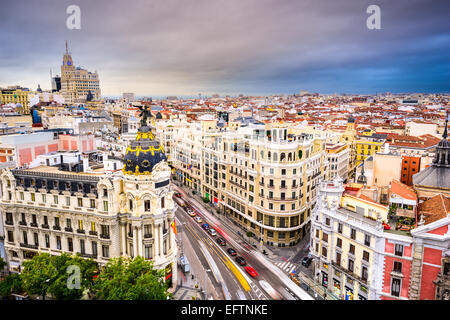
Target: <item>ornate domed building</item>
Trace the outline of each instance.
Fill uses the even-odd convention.
[[[138,129],[136,138],[128,147],[125,154],[123,171],[125,174],[146,175],[150,175],[154,166],[162,161],[166,161],[167,159],[162,146],[155,139],[155,137],[152,132],[152,127],[144,126]]]
[[[165,269],[167,280],[176,285],[177,249],[175,238],[175,209],[172,197],[173,193],[170,183],[170,168],[167,163],[163,148],[156,139],[152,131],[153,127],[147,125],[147,117],[149,113],[145,113],[141,122],[141,126],[138,130],[135,140],[131,141],[124,158],[123,177],[120,182],[120,201],[119,210],[122,222],[126,227],[123,238],[125,242],[123,246],[127,254],[133,256],[140,255],[147,259],[152,259],[156,268]]]

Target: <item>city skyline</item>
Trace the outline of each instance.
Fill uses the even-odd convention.
[[[339,93],[372,94],[382,92],[398,93],[403,92],[446,93],[450,88],[449,37],[447,14],[450,4],[435,0],[432,5],[425,1],[377,2],[381,9],[381,30],[369,30],[366,26],[368,1],[348,1],[344,3],[300,1],[247,1],[243,3],[232,1],[225,3],[197,1],[187,7],[174,0],[161,2],[135,2],[131,5],[122,1],[94,2],[81,1],[77,3],[81,10],[81,30],[68,30],[66,8],[72,3],[43,1],[38,8],[21,2],[8,4],[0,15],[1,36],[0,61],[0,86],[19,85],[34,89],[40,84],[43,89],[50,89],[50,71],[59,75],[66,39],[76,66],[98,71],[103,96],[119,96],[124,92],[133,92],[138,96],[190,96],[218,94],[222,95],[264,95],[297,93],[301,90],[322,93]],[[12,11],[22,12],[20,16],[7,14]]]

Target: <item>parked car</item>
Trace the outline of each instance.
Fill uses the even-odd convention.
[[[222,238],[219,237],[216,241],[219,245],[224,246],[226,245],[226,241]],[[211,230],[213,230],[212,228]]]
[[[179,198],[183,197],[182,196],[181,193],[177,192],[173,194],[175,195],[175,196]]]
[[[245,259],[239,256],[235,258],[236,262],[238,262],[241,266],[245,266],[247,264]]]
[[[236,256],[237,254],[237,252],[232,248],[228,248],[227,251],[231,256]]]
[[[313,258],[311,257],[313,256],[308,255],[306,256],[302,259],[302,265],[308,268],[311,263]]]
[[[202,224],[201,226],[205,231],[206,229],[206,231],[210,228],[208,224],[204,223],[206,224]]]
[[[200,216],[196,216],[195,218],[196,222],[201,223],[202,223],[203,220],[202,219]]]
[[[209,228],[207,231],[209,232],[211,236],[216,236],[217,235],[216,231],[212,228]]]
[[[243,269],[247,270],[245,271],[254,278],[258,277],[259,274],[255,271],[255,269],[249,266],[247,266]]]

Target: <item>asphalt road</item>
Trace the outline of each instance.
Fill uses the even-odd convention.
[[[217,231],[218,235],[213,237],[200,227],[200,223],[198,223],[183,210],[177,210],[177,216],[180,221],[186,228],[186,235],[190,234],[188,238],[194,248],[195,253],[200,256],[203,255],[202,261],[202,265],[205,269],[211,269],[211,265],[208,262],[201,249],[201,243],[207,246],[210,253],[217,265],[224,282],[222,287],[217,286],[217,291],[225,289],[233,299],[252,299],[261,300],[270,299],[299,300],[312,298],[305,292],[292,282],[285,274],[268,260],[257,250],[246,243],[241,239],[225,224],[211,214],[203,205],[187,195],[181,188],[174,186],[175,190],[182,194],[182,199],[191,206],[202,219]],[[247,261],[247,265],[253,267],[259,274],[255,279],[247,274],[243,267],[237,266],[243,277],[238,277],[231,269],[227,260],[235,260],[225,250],[230,247],[232,247],[237,251],[238,255],[242,257]],[[217,237],[222,237],[227,241],[227,245],[224,247],[219,246],[215,241]],[[245,277],[250,288],[248,292],[239,279]]]

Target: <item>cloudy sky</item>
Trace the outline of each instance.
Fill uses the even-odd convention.
[[[50,69],[59,74],[66,39],[75,65],[99,72],[102,95],[121,95],[124,91],[151,96],[213,94],[256,94],[297,93],[301,90],[324,93],[429,92],[450,92],[450,1],[446,0],[174,0],[64,0],[14,1],[0,0],[0,87],[16,84],[34,89],[40,84],[43,89],[50,89]],[[381,30],[370,30],[366,27],[367,7],[376,3],[381,9]],[[81,8],[81,30],[70,30],[66,27],[67,7],[74,4]]]

